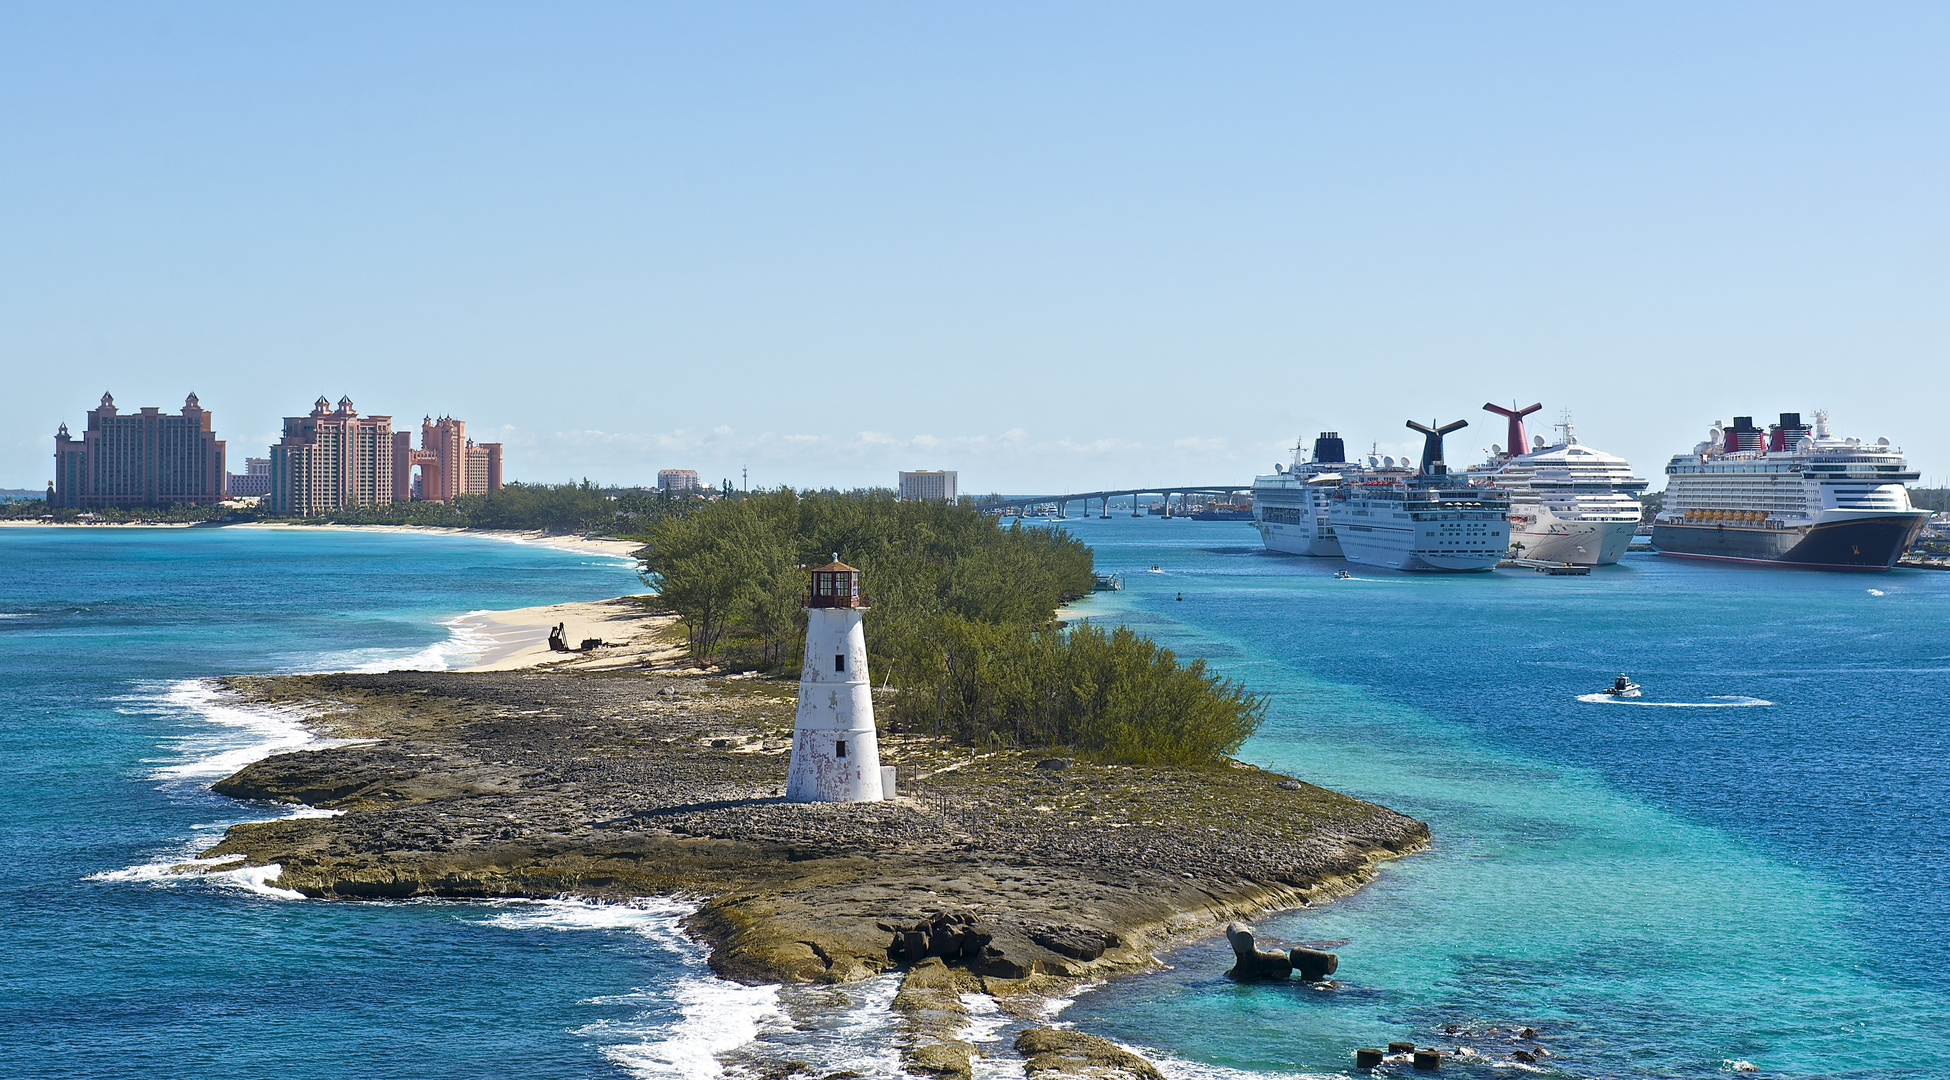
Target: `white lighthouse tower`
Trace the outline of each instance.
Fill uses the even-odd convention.
[[[831,564],[813,569],[806,603],[808,623],[786,797],[798,801],[877,801],[884,798],[862,622],[867,603],[861,592],[861,571],[839,562],[836,554]]]

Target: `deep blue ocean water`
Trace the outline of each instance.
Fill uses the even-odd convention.
[[[1094,618],[1128,623],[1272,697],[1268,723],[1239,756],[1401,809],[1433,825],[1434,848],[1388,866],[1379,882],[1350,898],[1263,922],[1260,930],[1291,941],[1333,942],[1342,959],[1336,991],[1236,986],[1217,976],[1230,959],[1222,940],[1184,948],[1161,977],[1120,981],[1081,997],[1066,1018],[1214,1071],[1321,1072],[1346,1068],[1353,1048],[1403,1040],[1507,1056],[1515,1026],[1537,1027],[1550,1069],[1590,1077],[1698,1077],[1743,1072],[1782,1077],[1943,1077],[1950,1069],[1930,1047],[1950,1025],[1950,732],[1950,574],[1920,570],[1873,574],[1777,570],[1638,555],[1582,578],[1510,572],[1447,578],[1356,571],[1354,581],[1334,578],[1345,563],[1265,554],[1250,525],[1116,518],[1068,523],[1130,587],[1085,605]],[[1638,702],[1593,700],[1620,670],[1646,687]]]
[[[1944,712],[1950,684],[1950,573],[1831,574],[1713,566],[1639,555],[1582,579],[1507,572],[1459,578],[1332,574],[1342,564],[1264,554],[1248,525],[1121,517],[1068,523],[1130,587],[1081,605],[1092,619],[1127,622],[1272,697],[1268,723],[1239,756],[1396,807],[1431,823],[1437,842],[1353,896],[1260,923],[1263,934],[1332,945],[1343,959],[1333,991],[1227,983],[1223,942],[1196,942],[1164,957],[1168,969],[1083,992],[1061,1016],[1159,1056],[1172,1076],[1351,1075],[1351,1049],[1401,1039],[1506,1054],[1514,1026],[1538,1028],[1546,1075],[1589,1077],[1824,1077],[1950,1076],[1931,1047],[1950,1022]],[[440,622],[465,611],[604,597],[641,588],[627,562],[478,538],[311,531],[0,529],[0,1073],[10,1076],[710,1077],[720,1054],[755,1036],[827,1067],[886,1073],[885,982],[798,995],[716,982],[676,926],[680,905],[320,903],[282,897],[255,875],[170,873],[236,822],[279,814],[214,796],[205,786],[252,756],[307,741],[294,718],[235,709],[207,684],[220,673],[457,665],[470,647]],[[1581,701],[1623,669],[1647,688],[1639,703]],[[839,1017],[816,1032],[785,1013],[809,1003]],[[1443,1074],[1515,1076],[1511,1066],[1449,1064]]]

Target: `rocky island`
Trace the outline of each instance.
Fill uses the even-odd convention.
[[[987,753],[914,735],[886,734],[881,755],[899,771],[900,798],[879,803],[801,804],[782,799],[796,683],[665,671],[404,672],[228,679],[229,689],[254,703],[300,712],[321,733],[355,742],[260,760],[214,786],[237,799],[313,806],[342,814],[238,825],[202,857],[281,867],[272,884],[318,898],[685,897],[699,905],[686,923],[709,946],[711,967],[732,980],[846,983],[899,967],[907,973],[892,1007],[906,1019],[903,1056],[911,1070],[965,1076],[971,1047],[960,1039],[963,991],[985,991],[1007,1006],[1087,979],[1145,967],[1166,942],[1260,912],[1293,907],[1349,891],[1373,874],[1375,863],[1426,844],[1427,826],[1387,809],[1234,761],[1211,769],[1119,766],[999,749]],[[1031,1074],[1057,1076],[1082,1068],[1144,1076],[1146,1063],[1099,1039],[1036,1028],[1017,1041]]]

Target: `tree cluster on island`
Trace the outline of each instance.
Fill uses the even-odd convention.
[[[1265,700],[1127,629],[1061,625],[1055,617],[1060,604],[1089,593],[1094,579],[1091,549],[1059,528],[1002,527],[997,518],[977,512],[971,502],[896,501],[889,493],[798,493],[785,488],[734,500],[700,503],[655,518],[643,534],[642,569],[662,605],[679,617],[694,661],[753,670],[795,670],[803,640],[806,569],[837,554],[862,572],[872,611],[865,624],[872,672],[892,696],[884,718],[891,727],[977,746],[1066,749],[1109,762],[1137,764],[1213,764],[1231,754],[1264,720]]]

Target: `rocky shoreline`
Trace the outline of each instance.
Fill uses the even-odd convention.
[[[972,1047],[957,1040],[963,992],[986,992],[1009,1007],[1093,978],[1147,967],[1166,942],[1262,912],[1301,905],[1350,891],[1373,875],[1375,864],[1426,844],[1427,826],[1390,810],[1242,764],[1196,771],[1056,762],[1012,751],[980,753],[914,736],[886,735],[882,760],[899,768],[901,798],[877,804],[793,804],[781,799],[796,683],[641,671],[405,672],[227,679],[228,688],[252,702],[301,712],[323,734],[367,741],[267,758],[214,785],[235,798],[342,810],[341,815],[237,825],[203,859],[241,856],[251,865],[279,864],[275,885],[318,898],[687,896],[699,905],[686,924],[710,947],[710,965],[722,976],[749,982],[850,982],[899,968],[907,973],[893,1008],[906,1019],[903,1058],[914,1072],[966,1076]],[[1142,1075],[1140,1059],[1119,1063],[1116,1048],[1023,1033],[1025,1060],[1051,1063],[1037,1075],[1066,1075],[1056,1062],[1089,1058],[1108,1075]]]

